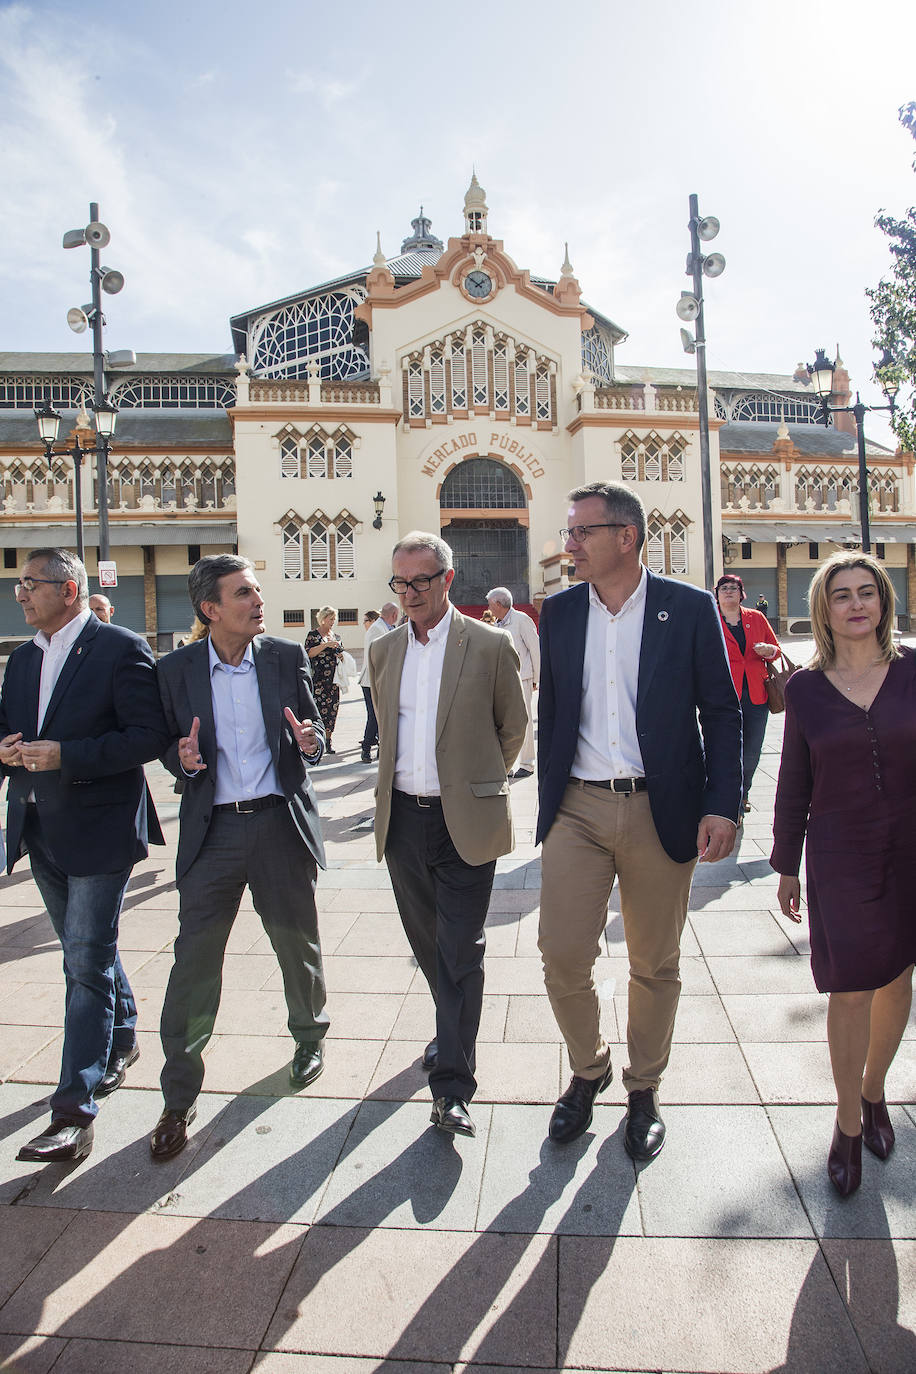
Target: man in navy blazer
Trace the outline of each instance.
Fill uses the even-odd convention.
[[[607,920],[608,902],[616,875],[630,964],[627,1038],[629,1063],[622,1073],[629,1100],[624,1145],[635,1160],[651,1160],[664,1144],[665,1128],[658,1109],[658,1086],[669,1056],[680,987],[678,956],[695,862],[717,862],[733,850],[741,792],[741,719],[716,606],[706,591],[649,572],[640,559],[647,524],[642,502],[628,487],[596,481],[571,492],[565,543],[581,583],[545,600],[540,616],[541,670],[538,755],[540,807],[536,838],[544,843],[539,942],[549,998],[567,1045],[573,1078],[551,1116],[550,1136],[561,1144],[578,1138],[591,1124],[594,1098],[612,1079],[609,1049],[601,1035],[593,969]]]
[[[36,548],[24,567],[15,592],[27,623],[37,631],[34,640],[16,649],[9,660],[0,700],[0,762],[9,778],[7,853],[8,871],[28,852],[34,877],[63,950],[66,991],[61,1077],[51,1100],[51,1126],[19,1151],[19,1159],[36,1162],[77,1160],[91,1151],[97,1098],[119,1086],[127,1067],[136,1059],[136,1005],[116,949],[121,901],[135,861],[146,856],[148,841],[164,842],[141,767],[164,749],[168,737],[156,686],[153,656],[146,642],[129,630],[100,622],[89,609],[87,573],[80,559],[62,549]]]
[[[207,635],[161,659],[158,674],[162,702],[172,741],[162,760],[183,788],[176,872],[180,903],[175,956],[162,1010],[161,1035],[165,1058],[161,1079],[165,1107],[149,1142],[154,1159],[168,1159],[184,1148],[204,1075],[202,1054],[211,1034],[219,1005],[225,948],[246,884],[280,963],[295,1050],[289,1077],[294,1088],[304,1087],[321,1073],[328,1020],[315,899],[317,867],[326,865],[317,807],[306,764],[320,761],[326,737],[312,692],[307,656],[301,644],[264,635],[264,600],[249,559],[232,555],[213,555],[200,559],[189,575],[189,592],[197,619],[209,629]]]

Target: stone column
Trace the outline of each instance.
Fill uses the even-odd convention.
[[[783,543],[777,541],[776,548],[777,622],[776,627],[777,634],[785,634],[788,630],[787,562],[787,546]]]
[[[158,630],[155,565],[155,551],[153,546],[143,546],[144,607],[145,611],[145,636],[154,652],[157,648]]]
[[[901,613],[899,624],[907,631],[911,631],[916,621],[916,545],[908,543],[906,547],[907,555],[906,567],[907,601],[906,613]]]

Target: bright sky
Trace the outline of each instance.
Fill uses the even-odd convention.
[[[88,300],[88,251],[62,251],[62,231],[86,224],[89,201],[98,201],[113,238],[102,259],[125,273],[126,288],[107,302],[106,347],[146,351],[229,352],[228,316],[370,263],[378,228],[387,255],[396,254],[421,201],[441,239],[461,233],[463,197],[474,165],[489,200],[489,229],[518,264],[539,275],[558,276],[565,242],[586,299],[630,333],[617,355],[621,364],[693,366],[681,350],[674,307],[686,279],[688,195],[721,220],[726,273],[705,287],[710,368],[786,372],[836,343],[866,402],[883,400],[870,378],[873,355],[865,289],[889,269],[886,241],[872,223],[880,207],[899,214],[916,201],[915,144],[897,121],[897,107],[916,97],[916,7],[911,0],[766,0],[707,0],[700,6],[677,0],[494,0],[484,6],[278,0],[158,0],[124,5],[102,0],[0,1],[0,306],[6,350],[77,351],[86,345],[65,326],[66,309]],[[871,416],[868,437],[888,440],[882,416]]]

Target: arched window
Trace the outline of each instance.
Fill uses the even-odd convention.
[[[444,509],[524,509],[527,504],[525,491],[519,478],[505,465],[491,458],[471,458],[456,466],[445,478],[440,497],[440,506]]]
[[[537,365],[536,378],[536,419],[546,421],[550,420],[552,412],[550,378],[549,366],[545,362]]]
[[[657,517],[650,517],[647,522],[646,561],[648,567],[653,573],[662,574],[666,573],[665,558],[664,531],[662,521]]]
[[[467,386],[466,357],[463,342],[454,339],[451,345],[451,357],[450,361],[452,410],[467,410]]]
[[[413,361],[407,367],[406,376],[408,415],[412,417],[422,417],[425,411],[424,388],[422,364],[418,361]]]
[[[317,361],[321,378],[346,379],[369,371],[369,359],[365,349],[353,344],[354,312],[356,305],[367,297],[364,287],[353,286],[339,291],[327,292],[285,305],[274,311],[250,320],[248,353],[255,375],[294,378],[307,376],[310,361]]]
[[[515,407],[517,416],[530,416],[530,384],[529,353],[525,350],[519,350],[516,354],[514,369]]]
[[[336,526],[336,576],[340,579],[351,579],[355,577],[355,553],[354,530],[351,524],[345,518]]]
[[[446,395],[445,358],[442,348],[437,348],[431,351],[429,369],[430,401],[430,409],[432,414],[444,414],[446,410]]]
[[[498,411],[507,411],[509,407],[509,367],[508,346],[504,340],[498,340],[494,346],[493,357],[494,390],[493,401],[493,408]]]
[[[138,472],[139,492],[139,497],[151,496],[155,498],[157,493],[156,471],[151,463],[145,461],[140,467]]]
[[[314,435],[309,439],[307,447],[307,472],[309,478],[324,478],[328,476],[327,463],[327,448],[324,433]]]
[[[656,510],[651,512],[647,518],[646,561],[651,571],[664,575],[680,574],[685,576],[688,572],[688,538],[689,522],[680,510],[666,517]]]
[[[353,476],[352,447],[349,437],[342,433],[335,438],[334,453],[334,475],[338,478],[349,478]]]
[[[315,518],[309,527],[308,540],[309,577],[314,580],[326,580],[330,578],[330,546],[329,529],[322,520]]]
[[[487,358],[486,335],[482,329],[477,329],[472,332],[471,355],[473,390],[473,406],[489,406],[489,391],[487,371]]]
[[[211,504],[215,507],[217,502],[216,475],[212,463],[208,462],[201,466],[200,481],[201,503],[204,507]]]

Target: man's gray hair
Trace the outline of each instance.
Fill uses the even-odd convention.
[[[500,586],[488,591],[486,598],[487,601],[495,600],[506,608],[511,609],[513,605],[513,599],[511,591],[505,587]]]
[[[77,602],[84,609],[88,604],[89,593],[87,572],[83,562],[74,554],[58,547],[45,547],[33,550],[28,557],[28,563],[41,563],[44,572],[53,580],[66,581],[75,581],[78,591]]]
[[[400,552],[420,552],[424,550],[428,550],[433,553],[438,562],[441,569],[447,571],[453,569],[453,557],[451,548],[443,539],[431,533],[416,530],[408,533],[395,545],[392,551],[392,559]]]
[[[219,603],[221,599],[219,584],[222,578],[233,573],[253,569],[252,561],[239,555],[223,554],[203,556],[193,567],[188,578],[188,592],[197,618],[206,626],[211,622],[201,608],[204,601]]]
[[[646,515],[645,508],[639,496],[625,486],[617,483],[597,481],[576,488],[569,492],[568,497],[569,502],[577,502],[593,497],[599,497],[604,503],[609,521],[621,521],[628,525],[634,525],[637,530],[637,550],[642,548],[646,537]]]

